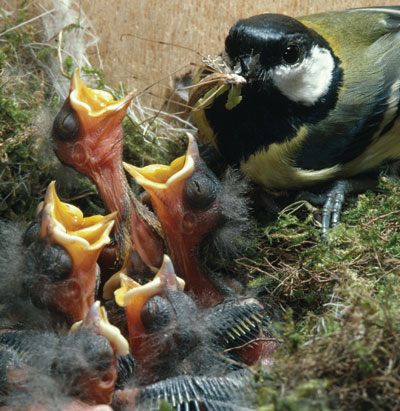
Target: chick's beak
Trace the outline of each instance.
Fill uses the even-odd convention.
[[[124,116],[129,105],[135,94],[130,94],[119,100],[115,100],[109,92],[103,90],[88,88],[83,82],[80,77],[78,68],[76,69],[73,74],[70,87],[70,100],[72,108],[76,111],[84,129],[87,131],[98,127],[99,123],[111,115],[114,121],[121,121]]]
[[[99,335],[101,335],[107,338],[113,348],[115,355],[126,356],[129,352],[129,345],[126,339],[122,335],[119,329],[110,323],[105,308],[100,305],[100,301],[96,301],[91,307],[85,319],[77,322],[73,324],[70,330],[70,334],[76,332],[79,328],[84,327],[91,329]]]
[[[69,96],[54,121],[52,135],[55,145],[55,153],[62,162],[89,176],[96,181],[96,173],[100,173],[101,167],[114,162],[119,168],[121,159],[122,135],[122,121],[134,94],[130,94],[119,100],[115,100],[111,94],[106,91],[88,88],[80,78],[78,69],[76,69],[72,77]]]
[[[205,274],[198,258],[200,244],[207,234],[213,232],[220,222],[221,214],[219,199],[221,184],[205,165],[200,157],[197,144],[193,136],[188,133],[189,142],[186,154],[173,161],[169,166],[156,164],[141,168],[124,163],[125,170],[148,192],[155,212],[163,228],[168,250],[178,275],[182,276],[186,281],[188,289],[193,291],[207,305],[220,301],[221,296],[215,285]],[[212,300],[207,297],[213,295]]]
[[[94,302],[94,295],[96,287],[97,259],[104,246],[110,242],[109,234],[114,224],[115,212],[106,216],[97,215],[84,218],[80,209],[74,206],[60,201],[55,190],[55,181],[49,185],[41,210],[42,216],[41,237],[46,239],[50,244],[57,244],[63,247],[73,260],[72,269],[67,279],[52,283],[52,301],[61,311],[70,316],[76,321],[84,319]]]
[[[118,305],[125,308],[127,316],[131,348],[134,352],[144,332],[144,327],[141,318],[141,312],[143,307],[150,298],[157,295],[164,296],[168,290],[184,289],[185,284],[184,280],[176,276],[171,260],[166,254],[164,256],[162,265],[152,281],[144,285],[141,285],[125,275],[121,274],[121,287],[115,291],[115,300]]]
[[[136,167],[127,163],[123,163],[125,170],[135,179],[136,183],[142,186],[150,195],[152,204],[160,221],[163,226],[182,227],[181,218],[185,211],[182,206],[183,187],[188,178],[193,174],[200,159],[197,143],[192,135],[188,133],[189,142],[186,154],[176,159],[169,165],[153,164],[142,168]]]
[[[126,171],[134,177],[135,181],[149,191],[166,190],[171,187],[184,180],[193,173],[195,167],[195,163],[199,156],[197,144],[194,138],[191,134],[187,133],[189,142],[186,154],[176,159],[169,165],[153,164],[140,168],[127,163],[123,163]]]

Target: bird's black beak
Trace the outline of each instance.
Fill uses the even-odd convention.
[[[250,55],[242,56],[239,58],[239,62],[234,66],[234,73],[243,77],[248,81],[251,77],[252,79],[252,74],[254,73],[254,69],[259,62],[260,57],[259,53],[255,55]]]

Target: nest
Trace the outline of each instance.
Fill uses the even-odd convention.
[[[400,363],[398,353],[400,338],[399,310],[400,306],[400,185],[382,177],[379,192],[360,195],[355,202],[347,204],[341,224],[329,232],[327,242],[320,241],[318,225],[319,211],[303,202],[281,212],[277,219],[262,222],[254,220],[261,238],[256,246],[235,262],[237,273],[247,273],[252,288],[272,297],[285,311],[285,319],[279,326],[282,330],[284,342],[276,355],[275,365],[267,375],[260,370],[256,384],[260,409],[314,408],[319,409],[392,409],[400,407]],[[36,207],[49,183],[60,171],[47,140],[53,117],[68,90],[69,81],[62,76],[62,71],[69,75],[74,65],[84,66],[87,77],[97,87],[106,89],[119,98],[126,94],[124,89],[110,90],[102,79],[100,58],[96,69],[84,58],[88,47],[97,49],[97,40],[83,16],[76,25],[75,15],[66,14],[64,7],[53,13],[43,9],[34,20],[20,22],[25,10],[4,8],[0,34],[0,71],[2,86],[0,90],[0,206],[2,217],[23,222],[31,221]],[[143,105],[139,94],[129,111],[125,126],[127,136],[124,155],[129,162],[139,165],[170,160],[182,149],[182,136],[193,125],[177,116]],[[63,196],[66,201],[76,200],[85,213],[99,213],[102,208],[93,185],[86,179],[71,173],[65,179]],[[226,77],[228,85],[235,84],[231,72],[220,58],[209,57],[204,63],[215,69],[219,77]]]

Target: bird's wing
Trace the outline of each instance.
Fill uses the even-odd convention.
[[[341,164],[346,164],[363,156],[365,165],[353,164],[356,173],[378,164],[387,157],[382,146],[377,155],[371,153],[364,155],[367,148],[385,134],[397,132],[394,123],[399,114],[400,45],[400,7],[377,8],[354,9],[344,13],[334,12],[328,13],[323,30],[319,25],[319,20],[312,16],[304,18],[304,23],[324,34],[336,54],[342,62],[343,78],[337,106],[325,119],[308,128],[307,138],[297,154],[296,164],[299,168],[316,170]],[[355,24],[362,35],[357,35],[357,41],[346,41],[340,36],[351,36]],[[390,142],[384,144],[387,150],[392,150]],[[335,23],[335,39],[332,30]],[[399,156],[394,152],[394,158]]]

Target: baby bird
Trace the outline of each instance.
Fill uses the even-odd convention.
[[[271,354],[274,348],[270,341],[268,349],[264,343],[263,319],[265,315],[262,305],[253,298],[231,300],[206,309],[199,308],[191,297],[183,292],[184,283],[175,273],[169,256],[164,256],[163,264],[153,281],[141,286],[128,277],[121,275],[121,288],[115,291],[115,298],[118,305],[125,307],[129,331],[129,339],[132,352],[137,362],[137,368],[133,379],[127,383],[125,389],[116,393],[115,404],[124,409],[153,407],[159,399],[165,399],[175,405],[186,407],[190,404],[216,404],[229,400],[230,406],[238,405],[248,392],[251,374],[246,366],[259,362],[269,366],[272,360]],[[247,405],[251,402],[247,395]]]
[[[12,230],[4,224],[2,248],[0,257],[3,261],[0,270],[1,289],[0,294],[0,329],[17,328],[56,329],[65,325],[69,326],[74,322],[84,319],[95,300],[99,271],[96,261],[104,246],[110,241],[109,234],[113,228],[115,213],[105,216],[97,215],[85,218],[78,207],[60,201],[55,190],[55,182],[51,182],[47,190],[45,199],[38,207],[36,219],[27,230],[22,239],[12,242],[6,236]]]
[[[115,101],[112,95],[105,91],[87,88],[80,78],[77,68],[71,80],[70,93],[56,117],[53,124],[52,137],[54,144],[54,152],[62,163],[89,177],[94,182],[107,209],[111,212],[117,211],[115,223],[113,245],[107,249],[108,259],[107,266],[114,270],[118,266],[118,262],[125,262],[132,257],[132,243],[143,262],[156,271],[161,265],[164,250],[161,230],[157,220],[154,216],[135,196],[131,190],[122,167],[123,134],[122,121],[129,105],[134,95],[130,94],[123,99]]]
[[[185,281],[187,288],[203,306],[208,307],[220,302],[227,296],[233,295],[241,288],[241,284],[230,276],[217,273],[207,268],[204,259],[211,257],[232,257],[237,253],[241,239],[249,235],[249,210],[245,196],[246,184],[233,173],[228,173],[221,183],[201,159],[196,142],[192,135],[188,134],[189,144],[185,155],[174,160],[169,166],[156,164],[141,168],[124,163],[125,169],[130,173],[137,183],[145,189],[150,197],[153,208],[162,226],[168,252],[177,272]]]
[[[196,310],[194,302],[182,292],[184,281],[176,276],[170,259],[164,255],[164,261],[159,271],[151,282],[141,286],[129,277],[121,275],[121,288],[115,291],[115,299],[117,304],[125,308],[129,334],[129,341],[132,353],[137,362],[136,378],[140,385],[148,384],[180,371],[176,367],[179,358],[184,358],[186,354],[195,348],[198,342],[197,331],[194,335],[190,324],[191,318]],[[179,322],[175,316],[179,316]]]
[[[34,405],[39,409],[72,409],[72,405],[82,403],[88,405],[111,403],[118,372],[117,367],[117,355],[126,356],[129,352],[128,342],[124,339],[117,328],[109,324],[104,310],[97,301],[89,311],[85,320],[75,323],[71,329],[70,334],[61,336],[48,332],[28,330],[8,331],[0,334],[0,378],[2,382],[0,390],[0,404],[21,410]]]

